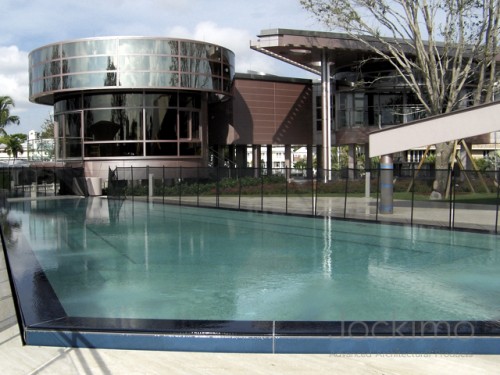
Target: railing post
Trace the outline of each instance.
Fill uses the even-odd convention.
[[[349,177],[349,173],[350,171],[348,167],[346,171],[347,171],[345,179],[346,179],[345,186],[345,191],[344,208],[344,216],[342,217],[346,218],[347,204],[348,185]]]
[[[380,165],[379,163],[378,169],[377,182],[376,187],[377,185],[376,202],[376,216],[375,220],[378,221],[379,203],[380,182],[380,178],[381,170]]]
[[[152,176],[150,176],[149,171],[149,167],[147,164],[146,169],[146,175],[148,179],[148,188],[147,201],[149,204],[150,199],[150,195],[152,198]]]
[[[163,164],[162,169],[162,202],[164,205],[165,201],[165,167]]]
[[[263,212],[264,197],[264,176],[261,169],[260,169],[261,185],[261,212]]]
[[[451,175],[449,201],[450,205],[449,220],[449,227],[450,229],[454,229],[455,206],[454,198],[455,200],[455,175],[453,170],[449,168],[449,172]]]
[[[220,167],[218,166],[217,165],[216,183],[216,207],[218,208],[220,203],[219,200],[219,191],[220,187],[219,183],[220,175]]]
[[[199,185],[199,166],[197,166],[196,183],[196,187],[197,203],[198,208],[200,204],[199,200],[200,198]]]
[[[498,228],[499,214],[500,196],[500,182],[498,178],[498,174],[496,170],[495,172],[496,177],[497,181],[497,190],[496,205],[496,209],[495,228],[495,233],[498,234]]]
[[[411,192],[411,209],[410,226],[413,226],[414,208],[414,200],[415,188],[414,190],[415,184],[415,166],[412,162],[412,173]]]
[[[133,170],[133,166],[129,167],[131,168],[131,189],[132,201],[134,201],[134,187]]]
[[[242,168],[238,167],[236,173],[237,173],[238,185],[239,186],[238,193],[238,210],[242,209],[241,208],[241,192],[242,188],[241,183],[241,179],[240,172],[241,174],[241,169]]]
[[[288,214],[288,186],[289,182],[285,175],[285,214]]]
[[[182,205],[182,166],[179,166],[179,177],[178,181],[179,187],[179,203],[178,201],[179,206]]]

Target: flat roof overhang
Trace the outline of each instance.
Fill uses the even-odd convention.
[[[329,62],[333,63],[335,70],[351,67],[357,63],[379,56],[366,45],[366,44],[347,34],[341,33],[276,28],[263,30],[259,33],[257,41],[250,41],[250,48],[320,76],[321,70],[320,62],[325,51]],[[383,50],[387,48],[375,37],[367,36],[363,38],[372,45]],[[395,45],[399,48],[404,48],[405,42],[397,41],[391,38],[384,38],[387,42]],[[409,45],[406,52],[412,54],[413,50]],[[495,60],[500,64],[500,53]]]
[[[362,43],[345,34],[324,32],[283,29],[270,29],[268,30],[262,30],[258,36],[259,40],[251,42],[250,48],[315,74],[321,75],[321,63],[322,55],[326,50],[329,56],[329,60],[333,62],[338,66],[345,66],[352,65],[353,61],[359,61],[369,56],[373,55]]]

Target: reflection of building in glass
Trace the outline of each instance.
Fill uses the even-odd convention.
[[[30,100],[38,103],[53,105],[56,137],[56,159],[70,165],[84,162],[86,175],[106,175],[108,167],[119,165],[152,166],[205,166],[208,162],[208,112],[211,106],[229,98],[234,74],[234,54],[229,50],[216,45],[194,41],[163,38],[139,38],[112,37],[77,40],[51,44],[33,51],[30,55]]]

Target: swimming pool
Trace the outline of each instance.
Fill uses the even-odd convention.
[[[89,198],[10,202],[6,219],[10,227],[3,226],[8,255],[26,329],[26,340],[29,344],[121,347],[186,350],[330,352],[335,351],[383,351],[395,346],[402,351],[442,350],[435,345],[445,345],[450,351],[471,352],[470,344],[482,352],[494,350],[490,345],[500,332],[496,323],[500,315],[500,252],[496,235],[339,220],[157,204],[144,202]]]

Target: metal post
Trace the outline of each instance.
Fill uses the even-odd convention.
[[[182,190],[183,186],[182,177],[182,166],[179,166],[179,181],[178,179],[179,187],[179,205],[182,205]]]
[[[325,172],[324,177],[325,182],[331,180],[331,106],[331,96],[330,73],[330,64],[328,60],[328,51],[325,47],[322,52],[321,61],[321,88],[322,110],[322,146],[323,168]]]
[[[411,196],[411,212],[410,225],[413,226],[414,207],[414,196],[415,188],[414,190],[415,180],[415,166],[412,162],[412,177]]]
[[[393,162],[392,155],[384,155],[381,157],[380,168],[380,190],[381,194],[380,207],[380,213],[389,214],[393,214]]]

